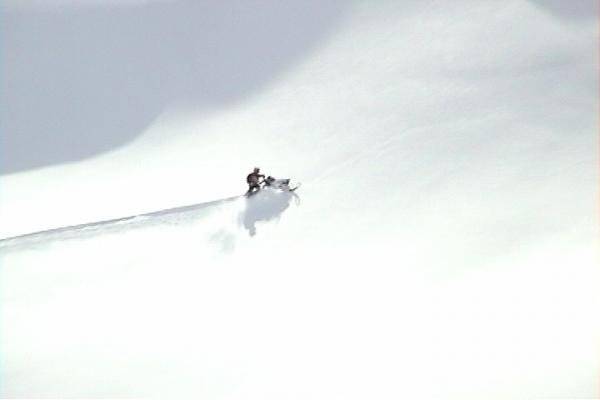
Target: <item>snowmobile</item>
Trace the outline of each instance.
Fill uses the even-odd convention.
[[[247,193],[246,191],[245,196],[250,196],[260,191],[261,189],[266,188],[276,189],[284,191],[288,191],[292,192],[296,190],[300,185],[298,184],[293,187],[290,187],[290,179],[277,179],[272,176],[267,176],[266,179],[264,174],[260,174],[260,167],[254,167],[253,172],[247,175],[246,181],[249,187]]]
[[[290,179],[277,179],[271,176],[267,176],[262,182],[264,187],[267,187],[275,189],[278,189],[286,191],[294,191],[300,186],[299,184],[292,187],[290,187]]]
[[[290,183],[291,179],[277,179],[271,176],[269,176],[259,181],[257,185],[247,191],[245,195],[249,197],[257,193],[261,190],[266,188],[284,191],[293,192],[300,187],[300,184],[296,184],[292,186]]]

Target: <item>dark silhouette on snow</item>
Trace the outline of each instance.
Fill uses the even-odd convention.
[[[246,181],[249,187],[247,193],[246,191],[246,195],[250,195],[260,190],[261,188],[260,183],[261,185],[261,179],[265,179],[265,175],[261,174],[260,173],[260,168],[256,167],[255,167],[251,173],[247,175]]]

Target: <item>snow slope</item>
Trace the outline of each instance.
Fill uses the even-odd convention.
[[[303,57],[248,96],[208,109],[189,99],[167,103],[146,130],[130,143],[87,160],[1,176],[1,237],[22,236],[0,242],[0,396],[6,397],[190,397],[234,399],[331,398],[566,398],[599,396],[599,278],[597,246],[598,119],[596,3],[591,0],[574,12],[561,2],[512,0],[502,2],[464,1],[351,2],[331,31]],[[267,191],[249,199],[234,196],[244,191],[243,176],[256,164],[275,176],[296,178],[304,183],[296,195]]]

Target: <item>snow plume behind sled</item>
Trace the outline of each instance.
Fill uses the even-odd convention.
[[[194,237],[200,240],[207,239],[206,243],[213,245],[219,243],[218,247],[229,253],[234,249],[238,238],[245,236],[245,230],[253,237],[256,233],[256,223],[277,222],[293,200],[299,205],[299,197],[295,193],[286,190],[266,188],[256,193],[250,198],[237,196],[209,202],[168,209],[132,216],[40,231],[0,240],[0,248],[5,252],[42,248],[65,241],[84,241],[99,236],[112,236],[124,234],[132,235],[135,231],[148,232],[153,231],[162,235],[167,234],[171,228],[186,228],[194,230]]]
[[[271,221],[279,221],[283,213],[289,207],[293,199],[295,204],[299,204],[300,200],[297,194],[292,191],[288,190],[275,189],[267,187],[246,198],[246,207],[239,217],[239,222],[248,232],[250,236],[255,236],[257,232],[256,223],[265,223]]]
[[[244,230],[251,230],[253,236],[256,230],[255,225],[258,221],[264,222],[278,220],[282,212],[288,208],[292,198],[298,200],[296,195],[279,190],[263,189],[255,196],[257,201],[248,203],[242,195],[209,202],[168,209],[120,218],[62,227],[21,235],[0,240],[0,248],[4,251],[17,251],[22,249],[46,247],[50,244],[67,241],[80,241],[99,236],[109,236],[140,231],[156,230],[165,233],[170,227],[185,226],[192,227],[201,236],[203,231],[210,239],[211,244],[214,238],[228,237],[230,242],[232,237],[242,234]],[[223,247],[231,249],[231,244]]]

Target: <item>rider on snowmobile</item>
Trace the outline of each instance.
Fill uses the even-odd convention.
[[[256,191],[260,190],[260,178],[265,178],[265,176],[261,174],[260,173],[260,168],[256,167],[255,167],[252,173],[248,174],[247,179],[247,183],[249,187],[247,194],[250,194]]]

